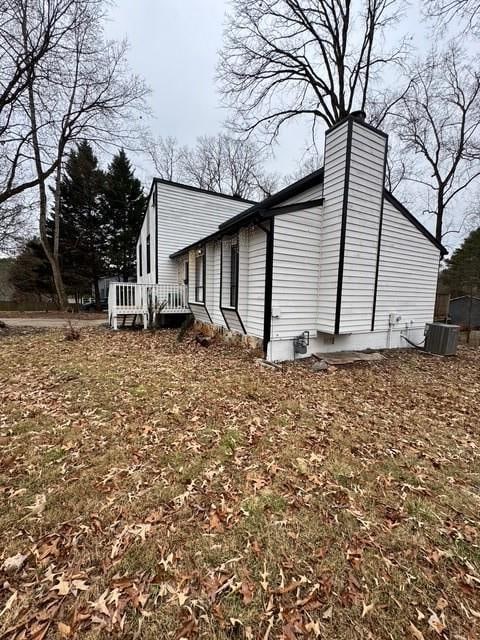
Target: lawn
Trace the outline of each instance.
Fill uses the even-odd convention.
[[[480,350],[462,347],[458,358],[444,359],[411,352],[390,353],[384,361],[315,373],[302,364],[269,370],[255,364],[254,355],[237,346],[214,343],[206,349],[189,340],[178,344],[173,332],[135,333],[83,329],[79,342],[66,342],[60,330],[0,338],[0,638],[89,638],[326,639],[441,638],[474,640],[480,636]]]

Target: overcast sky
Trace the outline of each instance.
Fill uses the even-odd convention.
[[[126,37],[130,45],[129,60],[132,71],[144,77],[153,92],[149,101],[154,115],[151,126],[155,135],[176,137],[182,145],[193,145],[198,136],[219,133],[227,114],[222,104],[215,80],[218,53],[222,46],[223,32],[228,0],[118,0],[112,10],[106,33],[112,38],[119,39]],[[285,128],[273,150],[275,155],[268,168],[284,176],[293,173],[311,141],[310,125],[305,122],[297,122]],[[408,14],[397,30],[398,34],[410,33],[412,45],[418,53],[431,47],[430,35],[421,18],[416,0],[408,5]],[[153,176],[153,168],[145,157],[133,157],[138,177],[148,186]],[[317,128],[318,148],[323,149],[323,126]],[[422,222],[433,230],[433,220],[419,215]],[[449,237],[450,246],[457,244],[461,236]]]
[[[117,0],[116,6],[112,9],[107,31],[108,35],[117,39],[127,37],[130,46],[129,59],[132,70],[144,77],[153,91],[150,102],[154,115],[152,126],[155,133],[164,137],[173,135],[183,144],[193,144],[198,136],[220,132],[227,114],[221,103],[215,80],[218,52],[222,45],[224,18],[228,5],[227,0]],[[299,123],[287,129],[275,147],[275,159],[272,163],[272,168],[286,174],[292,172],[309,142],[309,131],[307,125]],[[151,177],[151,168],[145,160],[139,168],[139,176],[147,182]]]

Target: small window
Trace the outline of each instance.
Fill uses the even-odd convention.
[[[148,275],[151,271],[151,256],[150,237],[150,233],[147,237],[146,242],[146,267],[147,273]]]
[[[142,249],[142,245],[140,242],[138,250],[138,264],[139,270],[138,268],[139,276],[142,277],[143,275],[143,268]]]
[[[238,298],[239,264],[239,259],[238,244],[231,244],[230,265],[230,306],[236,308],[237,308]]]
[[[205,299],[205,255],[203,251],[197,254],[195,260],[195,301],[204,303]]]
[[[189,282],[189,263],[187,259],[184,263],[184,280],[183,280],[185,285],[188,286]]]

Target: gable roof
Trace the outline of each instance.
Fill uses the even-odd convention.
[[[164,179],[160,178],[154,178],[152,184],[152,188],[155,183],[171,186],[182,189],[204,194],[211,195],[240,202],[244,202],[247,204],[254,204],[257,202],[250,199],[243,198],[239,196],[227,194],[222,193],[174,181]]]
[[[170,258],[175,258],[195,247],[220,237],[225,234],[232,233],[236,230],[252,223],[257,223],[278,213],[286,212],[288,206],[283,209],[274,209],[283,202],[321,183],[324,176],[324,168],[322,167],[301,179],[259,202],[254,204],[250,207],[220,224],[217,231],[192,243],[170,255]],[[408,209],[395,198],[391,192],[384,188],[384,198],[393,206],[430,241],[435,245],[440,252],[442,257],[449,252]],[[306,206],[320,206],[321,200],[302,203]]]

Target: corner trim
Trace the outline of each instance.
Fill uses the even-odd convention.
[[[385,152],[383,173],[382,188],[380,213],[378,233],[376,263],[375,272],[374,289],[371,324],[371,331],[373,332],[375,328],[375,322],[377,299],[379,272],[381,249],[381,244],[383,225],[384,210],[385,190],[385,183],[387,162],[388,150],[388,136],[385,145]]]
[[[275,218],[272,217],[268,231],[266,235],[266,248],[265,271],[264,309],[263,349],[264,351],[264,355],[267,356],[268,345],[271,339],[272,304],[273,265],[274,249],[274,224]]]
[[[334,333],[339,335],[340,327],[341,309],[343,282],[344,259],[346,236],[346,229],[348,213],[348,201],[350,173],[352,147],[353,125],[354,119],[350,117],[347,120],[348,124],[347,133],[344,188],[343,195],[342,215],[340,241],[339,254],[339,261],[337,281],[337,290]]]

